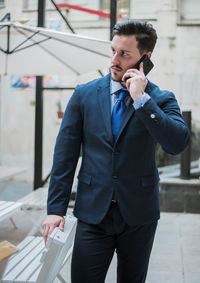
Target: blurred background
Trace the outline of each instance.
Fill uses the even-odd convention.
[[[144,20],[152,23],[158,34],[158,41],[151,58],[154,64],[152,71],[148,74],[148,78],[162,89],[166,89],[173,92],[177,99],[185,120],[191,132],[191,143],[183,153],[175,157],[165,153],[159,145],[157,149],[157,162],[161,179],[160,184],[160,197],[162,216],[153,253],[148,283],[200,283],[200,250],[199,246],[200,228],[200,68],[200,1],[194,0],[19,0],[0,0],[0,219],[1,223],[0,240],[6,239],[17,245],[28,235],[41,235],[42,223],[46,214],[46,198],[55,142],[62,121],[63,113],[76,85],[105,75],[109,72],[111,29],[116,22],[128,18]],[[114,258],[106,282],[115,282],[116,259]],[[81,161],[80,157],[73,186],[70,207],[73,207],[77,183],[76,177]],[[57,37],[58,42],[55,46],[48,43],[53,37]],[[61,44],[68,40],[66,48]],[[14,217],[14,222],[8,220],[10,216]],[[86,57],[81,50],[89,52]],[[68,265],[67,273],[68,279],[70,273]],[[51,63],[52,56],[56,60]],[[41,26],[46,30],[39,30]],[[33,64],[36,71],[32,70]],[[42,56],[41,50],[45,51]]]

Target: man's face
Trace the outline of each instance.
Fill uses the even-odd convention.
[[[136,64],[141,57],[141,55],[137,47],[137,43],[135,35],[115,35],[113,38],[111,46],[112,50],[111,63],[111,77],[114,81],[118,81],[121,82],[121,80],[125,72]]]

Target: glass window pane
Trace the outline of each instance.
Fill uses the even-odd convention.
[[[180,0],[180,10],[181,20],[200,20],[200,1],[198,0]]]
[[[110,10],[110,0],[104,0],[103,3],[103,8],[104,12],[108,12],[109,14]]]
[[[129,0],[121,0],[117,2],[118,15],[119,14],[120,14],[125,18],[129,17],[130,6],[129,2],[131,1]],[[110,13],[110,0],[103,0],[103,8],[104,12]]]
[[[130,9],[128,8],[130,8],[129,5],[129,0],[120,0],[122,1],[118,1],[118,13],[122,15],[123,18],[128,18],[129,16]]]

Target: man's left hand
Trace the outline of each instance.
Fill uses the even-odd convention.
[[[128,69],[126,73],[123,75],[122,80],[123,81],[125,81],[126,80],[126,86],[134,102],[141,98],[144,92],[148,81],[147,80],[144,73],[143,66],[143,61],[142,63],[141,61],[139,70],[135,69]],[[127,78],[127,80],[125,79]]]

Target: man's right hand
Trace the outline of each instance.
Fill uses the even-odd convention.
[[[64,231],[64,228],[65,220],[63,216],[55,215],[48,215],[46,219],[43,224],[43,235],[45,243],[45,246],[48,238],[55,228],[56,227],[60,227],[58,228],[62,231]]]

